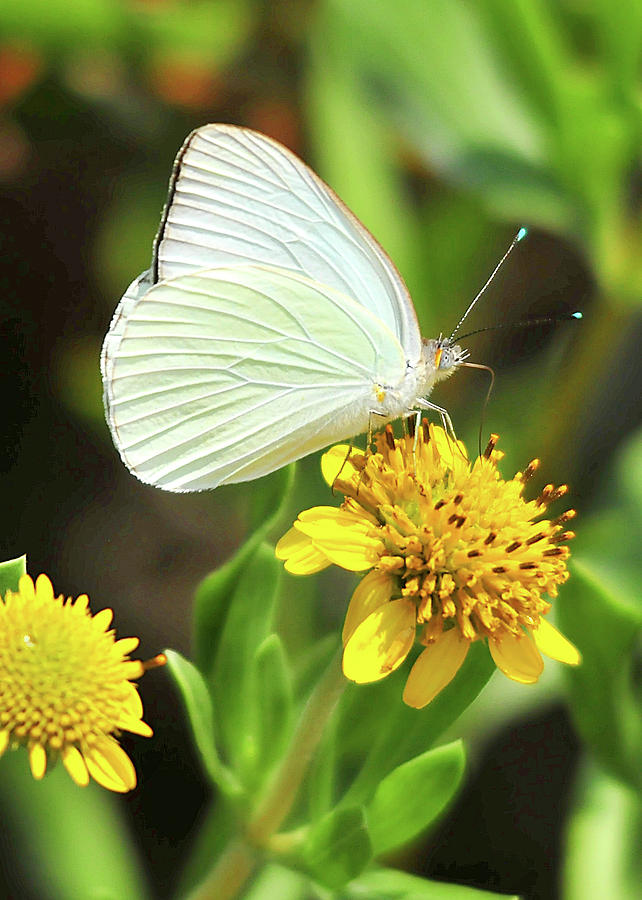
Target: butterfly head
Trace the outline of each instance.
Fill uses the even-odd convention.
[[[468,358],[469,353],[458,345],[452,343],[450,339],[441,336],[437,339],[423,339],[423,358],[428,369],[432,369],[434,382],[440,381],[450,376]]]

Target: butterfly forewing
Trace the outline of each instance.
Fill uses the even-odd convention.
[[[318,176],[285,147],[261,134],[235,126],[207,125],[191,134],[178,156],[167,204],[155,246],[154,273],[158,282],[198,269],[250,264],[275,266],[302,275],[353,298],[383,322],[400,341],[408,361],[414,365],[421,355],[421,340],[413,305],[400,274],[375,239]]]

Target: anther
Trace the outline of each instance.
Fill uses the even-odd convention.
[[[502,574],[506,572],[507,571],[505,567],[501,566],[495,566],[497,567],[493,567],[492,572],[498,574]]]
[[[470,558],[478,557],[482,555],[481,551],[476,549],[475,549],[468,551],[467,556]]]
[[[452,524],[456,522],[460,517],[456,514],[452,514],[448,519],[448,524]]]
[[[521,480],[524,485],[534,474],[539,467],[541,461],[537,458],[530,462],[522,474]]]
[[[546,537],[546,532],[539,532],[525,541],[526,545],[533,545],[541,540]]]
[[[506,547],[506,552],[509,553],[513,552],[522,546],[522,542],[519,541],[515,541]]]
[[[537,563],[533,562],[524,562],[519,564],[519,569],[524,570],[536,569],[537,567]]]
[[[577,535],[572,531],[565,531],[558,534],[551,536],[549,540],[553,543],[559,543],[573,539]]]
[[[391,425],[387,424],[385,427],[385,435],[386,441],[390,450],[395,450],[395,441],[393,431]]]
[[[543,552],[543,556],[550,557],[559,556],[564,554],[568,549],[564,547],[557,547],[555,548],[548,549]]]
[[[430,437],[429,428],[429,424],[427,419],[423,417],[421,425],[422,425],[423,439],[424,444],[428,444]]]
[[[486,538],[484,542],[484,544],[488,545],[492,544],[495,539],[496,539],[497,535],[495,532],[490,532]]]
[[[492,433],[490,436],[488,443],[483,453],[484,458],[490,459],[492,453],[495,447],[499,440],[499,435]]]
[[[458,529],[462,527],[466,521],[467,516],[459,516],[457,519],[456,528],[459,528]]]
[[[438,501],[437,501],[434,506],[434,510],[437,511],[446,505],[446,501],[442,499]]]
[[[462,502],[463,498],[463,494],[457,494],[453,499],[453,501],[452,501],[454,505],[458,505]]]
[[[409,436],[414,439],[416,431],[416,420],[415,416],[411,416],[406,420],[407,424]]]

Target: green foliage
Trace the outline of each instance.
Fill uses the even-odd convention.
[[[4,597],[7,590],[17,591],[20,577],[26,573],[26,555],[17,558],[0,562],[0,597]]]
[[[642,865],[639,851],[642,838],[642,810],[638,796],[594,766],[586,764],[581,771],[575,791],[575,804],[567,826],[566,851],[563,878],[563,895],[566,900],[600,900],[607,897],[611,900],[625,900],[637,896],[642,879]]]
[[[365,802],[382,779],[397,766],[434,745],[440,736],[472,702],[495,669],[487,649],[481,642],[472,645],[464,662],[455,678],[425,709],[417,711],[405,706],[400,699],[404,672],[399,672],[400,677],[390,676],[379,684],[364,687],[352,686],[346,692],[345,703],[341,711],[343,721],[336,741],[344,755],[350,751],[350,730],[360,745],[358,771],[344,797],[344,802],[351,803]],[[359,732],[354,732],[353,724],[356,720],[362,722]]]
[[[14,0],[5,0],[0,7],[0,27],[5,38],[29,40],[51,51],[62,52],[85,52],[100,49],[118,49],[139,55],[142,47],[147,54],[171,51],[172,55],[183,53],[191,58],[198,57],[223,64],[229,61],[247,37],[250,24],[249,5],[241,0],[201,0],[197,2],[148,6],[144,4],[115,3],[111,0],[74,0],[72,8],[61,0],[34,0],[25,6]]]
[[[367,808],[368,829],[375,854],[379,855],[406,844],[433,822],[454,796],[463,778],[465,762],[465,753],[462,743],[458,741],[426,752],[399,766],[382,780]]]
[[[80,790],[60,764],[38,783],[31,776],[26,753],[18,752],[5,754],[0,765],[0,795],[3,811],[3,829],[14,836],[14,863],[27,883],[27,879],[36,879],[36,895],[51,900],[86,900],[90,897],[118,897],[124,900],[144,900],[149,896],[142,869],[115,797],[95,785]]]
[[[345,900],[489,900],[503,898],[503,900],[519,900],[516,896],[501,894],[450,884],[431,881],[394,869],[374,869],[353,881],[342,896]]]
[[[230,770],[221,762],[216,748],[212,702],[206,683],[197,668],[175,651],[166,650],[168,669],[180,692],[196,746],[200,754],[206,772],[213,783],[217,785],[223,792],[231,796],[238,795],[241,791],[240,785]]]
[[[254,518],[260,523],[246,542],[230,560],[206,577],[197,588],[194,603],[194,645],[196,664],[205,672],[210,672],[224,631],[227,613],[231,604],[232,596],[240,596],[239,604],[242,611],[245,599],[238,587],[238,580],[257,551],[262,541],[280,519],[282,507],[285,503],[294,478],[294,466],[289,466],[264,480],[261,491],[257,491],[253,514]],[[248,600],[260,593],[254,589],[257,584],[263,587],[260,581],[248,583],[246,574],[246,582],[242,590],[249,591]],[[282,567],[274,566],[271,578],[276,578]],[[274,594],[265,607],[265,612],[274,603]],[[239,621],[238,628],[243,629],[243,623]],[[268,634],[265,630],[259,641]],[[263,550],[263,556],[270,555]],[[241,611],[236,615],[241,617]]]
[[[314,879],[331,888],[340,888],[363,870],[372,856],[372,848],[368,833],[363,809],[359,807],[335,809],[311,827],[304,845],[302,855],[304,863]]]
[[[637,611],[623,603],[592,574],[589,564],[575,560],[572,566],[573,576],[560,598],[558,612],[561,629],[578,647],[582,654],[582,664],[567,674],[572,708],[578,729],[585,740],[590,744],[604,767],[629,784],[639,789],[642,785],[640,762],[642,755],[642,719],[639,699],[633,685],[633,667],[642,625],[642,609]]]

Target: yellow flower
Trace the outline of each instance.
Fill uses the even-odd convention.
[[[150,737],[153,731],[142,719],[142,704],[136,687],[130,680],[140,677],[145,669],[164,662],[162,655],[147,663],[127,658],[139,643],[138,638],[115,639],[113,630],[108,630],[113,612],[105,608],[92,617],[86,595],[79,596],[75,602],[54,596],[52,584],[47,575],[40,575],[35,584],[29,575],[22,575],[17,592],[7,591],[4,603],[0,601],[0,756],[11,743],[27,745],[32,775],[38,780],[44,776],[48,762],[60,758],[73,780],[80,786],[88,785],[90,776],[107,789],[123,793],[136,787],[136,775],[132,762],[113,736],[122,729]]]
[[[341,508],[318,507],[302,512],[292,528],[279,541],[275,552],[292,574],[310,574],[333,564],[355,572],[368,571],[352,595],[343,630],[343,670],[347,678],[359,683],[377,681],[401,666],[417,638],[425,648],[411,668],[402,698],[416,709],[428,704],[456,675],[472,642],[486,639],[496,666],[511,679],[523,683],[536,683],[544,667],[540,652],[573,666],[581,662],[577,649],[545,619],[558,585],[566,581],[569,550],[563,543],[574,536],[562,526],[576,514],[572,509],[553,520],[543,519],[547,504],[565,495],[567,488],[547,485],[536,499],[528,502],[522,496],[524,486],[538,467],[537,459],[510,481],[502,480],[496,465],[503,455],[495,449],[498,438],[493,435],[483,455],[471,465],[461,442],[454,443],[441,428],[424,423],[418,433],[395,439],[390,425],[375,437],[377,452],[368,455],[342,444],[331,449],[322,458],[322,471],[327,482],[346,496]]]

